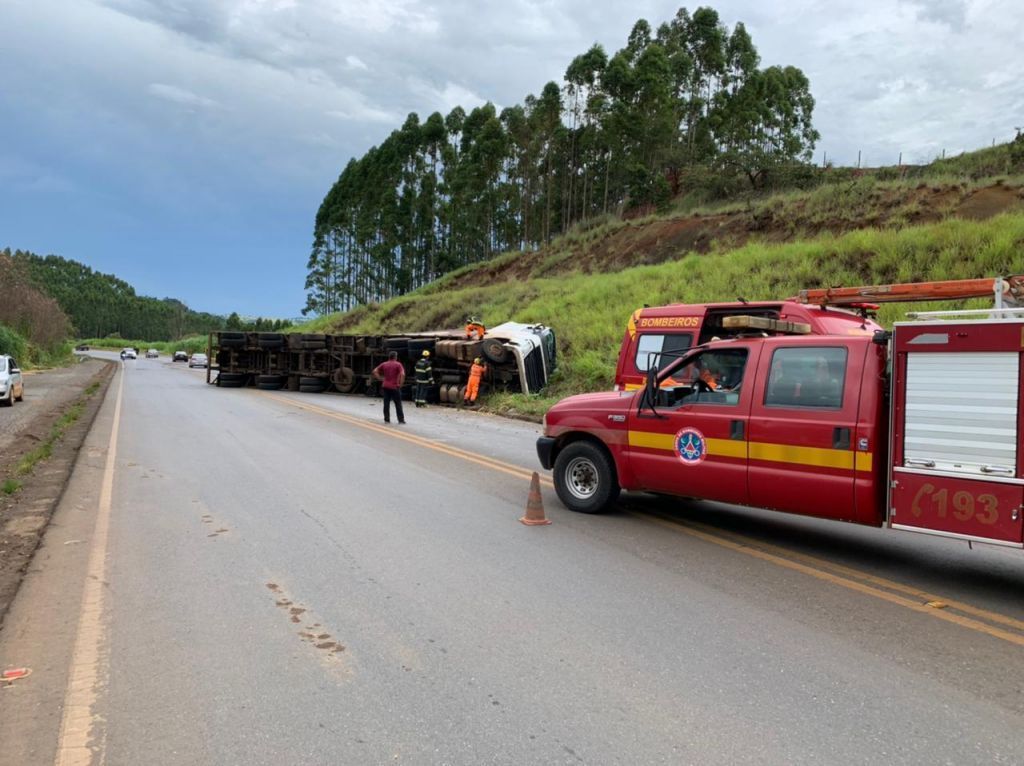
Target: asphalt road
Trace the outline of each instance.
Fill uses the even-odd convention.
[[[551,526],[521,526],[538,427],[477,414],[407,407],[407,426],[380,423],[379,399],[207,387],[204,373],[162,359],[128,362],[112,387],[68,492],[0,639],[0,665],[32,664],[34,675],[0,692],[0,763],[213,764],[621,764],[1022,763],[1024,752],[1024,553],[745,509],[626,496],[618,512],[591,518],[562,509],[548,483],[542,492]]]

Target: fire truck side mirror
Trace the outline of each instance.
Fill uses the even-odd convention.
[[[892,332],[885,330],[876,330],[873,334],[873,342],[880,345],[887,345],[892,337]]]
[[[658,387],[658,383],[657,379],[658,371],[657,367],[651,367],[646,371],[645,380],[645,396],[648,402],[652,404],[656,401]]]

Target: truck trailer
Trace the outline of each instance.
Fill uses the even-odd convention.
[[[1024,314],[1024,309],[1010,308],[1020,278],[984,280],[981,287],[997,299],[994,309],[913,313],[889,331],[873,327],[871,334],[821,334],[795,323],[785,332],[766,332],[762,316],[731,313],[728,323],[735,334],[651,359],[641,388],[568,397],[549,409],[536,450],[543,468],[552,470],[557,495],[570,510],[592,513],[607,509],[623,489],[723,502],[1018,548],[1024,547],[1024,419]],[[907,293],[885,287],[848,288],[849,293],[811,296],[824,301],[855,302],[852,296],[874,290],[874,300],[907,300]],[[948,283],[932,283],[910,294],[918,300],[948,297]]]
[[[538,394],[546,384],[556,365],[556,341],[554,331],[544,325],[507,322],[486,331],[484,337],[467,338],[466,331],[458,330],[397,334],[293,334],[225,331],[209,334],[207,382],[220,387],[254,386],[264,390],[284,389],[314,393],[333,391],[348,394],[378,392],[371,372],[394,351],[406,369],[408,387],[413,383],[413,367],[424,351],[430,352],[435,383],[430,392],[430,402],[461,403],[471,361],[479,357],[487,362],[486,388]]]

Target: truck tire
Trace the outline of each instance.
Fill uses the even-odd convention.
[[[483,341],[481,347],[481,352],[486,359],[495,364],[503,364],[509,360],[511,353],[503,344],[500,340],[492,338]]]
[[[224,372],[220,372],[214,384],[219,387],[242,387],[246,381],[246,373]]]
[[[285,384],[287,380],[286,376],[282,375],[258,375],[256,378],[257,387],[262,390],[280,390]]]
[[[222,348],[241,348],[245,346],[246,339],[244,333],[240,332],[220,332],[218,344]]]
[[[339,392],[345,394],[350,394],[355,392],[358,385],[358,381],[352,369],[347,367],[340,367],[334,372],[332,377],[334,385]]]
[[[431,338],[412,338],[408,344],[410,355],[419,358],[424,350],[429,351],[432,355],[436,354],[436,341]]]
[[[325,391],[325,387],[321,386],[317,386],[299,385],[299,391],[305,393],[322,393]]]
[[[570,444],[559,453],[555,461],[553,476],[556,492],[563,504],[570,510],[583,513],[599,513],[605,511],[618,496],[620,490],[614,465],[610,457],[604,449],[589,441],[578,441]]]
[[[310,387],[314,386],[324,388],[327,386],[327,382],[325,378],[306,376],[299,377],[299,385]]]
[[[319,350],[326,349],[327,345],[327,336],[322,334],[303,334],[301,337],[301,347],[305,350]]]
[[[283,335],[278,333],[260,333],[257,337],[257,345],[263,349],[273,350],[283,348],[285,340]]]

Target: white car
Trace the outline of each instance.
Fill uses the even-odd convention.
[[[23,380],[21,371],[13,357],[6,355],[0,355],[0,406],[12,406],[15,401],[22,401],[24,394]]]
[[[188,365],[190,368],[197,367],[206,368],[208,365],[208,360],[206,354],[196,353],[189,358]]]
[[[145,353],[146,358],[159,358],[159,350],[150,348],[152,349],[147,350],[146,355]]]
[[[133,348],[127,347],[122,349],[120,353],[120,357],[122,360],[129,359],[133,360],[137,359],[137,351]]]

